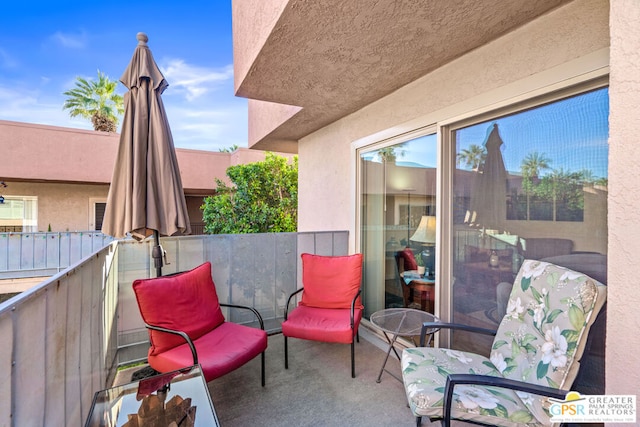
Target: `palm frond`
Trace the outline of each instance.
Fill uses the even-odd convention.
[[[101,130],[114,131],[119,121],[119,116],[124,113],[124,100],[122,96],[115,93],[119,82],[110,80],[105,74],[98,70],[98,80],[88,80],[82,77],[76,77],[75,87],[62,93],[67,97],[63,105],[63,109],[68,110],[71,117],[82,117],[91,120],[95,130]],[[103,124],[106,122],[111,122],[112,126]]]

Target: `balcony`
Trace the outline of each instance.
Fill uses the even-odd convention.
[[[6,350],[0,353],[0,358],[6,369],[0,387],[0,425],[82,425],[88,414],[94,393],[113,384],[130,380],[130,370],[118,369],[145,360],[148,345],[147,334],[139,314],[131,287],[134,279],[154,276],[150,242],[119,241],[110,243],[34,287],[0,304],[0,337]],[[348,232],[333,232],[198,236],[162,239],[162,245],[168,253],[168,265],[163,266],[163,274],[191,269],[207,260],[212,262],[214,279],[221,300],[254,306],[262,313],[270,335],[267,356],[267,385],[263,390],[259,385],[259,367],[251,363],[224,378],[211,382],[209,388],[221,421],[226,425],[243,425],[247,401],[239,405],[244,394],[263,415],[271,407],[271,420],[285,420],[297,398],[301,408],[318,417],[329,416],[338,396],[356,396],[356,400],[330,416],[341,415],[356,424],[363,420],[358,400],[366,402],[377,411],[398,411],[394,416],[413,422],[400,381],[385,376],[381,385],[374,382],[383,358],[382,343],[375,333],[362,328],[360,343],[356,346],[356,380],[350,378],[348,364],[348,346],[291,340],[291,369],[284,371],[279,325],[287,295],[296,289],[299,278],[299,253],[310,252],[331,255],[347,254]],[[226,312],[227,319],[238,322],[248,321],[238,313]],[[340,393],[335,394],[334,385],[340,385]]]

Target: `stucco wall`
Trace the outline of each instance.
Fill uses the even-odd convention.
[[[101,198],[106,201],[109,188],[107,184],[74,184],[52,183],[11,182],[7,188],[2,189],[3,196],[36,196],[38,200],[38,206],[37,231],[47,232],[50,224],[52,232],[77,231],[90,230],[90,217],[92,216],[90,198]]]
[[[609,215],[609,273],[606,369],[607,393],[624,394],[638,394],[640,379],[640,338],[637,332],[640,328],[640,293],[638,287],[637,259],[640,252],[640,199],[637,195],[640,190],[640,145],[638,141],[640,132],[640,46],[640,4],[637,0],[616,0],[611,2],[611,57],[610,96]]]
[[[289,0],[245,0],[241,2],[233,1],[232,6],[234,41],[234,73],[235,89],[238,89],[260,49],[264,44],[278,18],[287,4]]]
[[[38,197],[38,231],[46,231],[50,223],[53,231],[69,231],[92,230],[93,201],[105,202],[108,192],[108,185],[112,176],[119,140],[119,134],[0,120],[0,177],[9,187],[0,187],[0,195]],[[177,148],[176,152],[191,221],[195,225],[202,223],[202,214],[199,208],[205,196],[213,194],[216,187],[215,178],[229,182],[226,171],[229,166],[259,161],[265,159],[265,152],[241,148],[231,153],[184,149]],[[276,153],[290,158],[289,154]]]
[[[82,183],[107,183],[111,180],[120,137],[119,134],[0,120],[0,150],[2,157],[0,164],[0,178],[8,181],[19,180],[35,180]],[[183,185],[187,193],[210,194],[215,186],[214,177],[224,178],[226,169],[230,164],[231,154],[201,150],[175,149],[181,173]],[[256,151],[257,158],[265,154]],[[247,148],[238,151],[249,151]]]
[[[50,224],[52,232],[93,230],[93,202],[106,202],[109,187],[105,184],[38,183],[24,182],[12,182],[7,188],[1,188],[0,193],[4,196],[37,196],[38,206],[37,231],[47,232]],[[192,225],[202,224],[202,213],[199,208],[203,203],[204,196],[186,196],[187,205],[190,219]]]
[[[637,255],[640,251],[640,181],[632,178],[640,175],[640,89],[640,3],[635,0],[617,0],[610,3],[604,0],[580,0],[552,12],[532,23],[460,58],[379,101],[308,136],[299,145],[300,163],[299,230],[349,228],[353,246],[355,221],[346,207],[355,202],[356,191],[352,181],[349,159],[354,143],[363,145],[440,121],[451,121],[476,108],[486,108],[503,103],[520,87],[519,82],[539,80],[542,88],[593,70],[603,61],[610,66],[610,130],[608,228],[608,307],[606,365],[607,394],[637,394],[640,381],[640,337],[634,332],[640,329],[640,295],[637,284]]]
[[[352,155],[352,143],[367,138],[372,142],[429,124],[452,119],[478,109],[506,101],[516,93],[560,82],[572,76],[573,66],[557,71],[553,68],[591,56],[587,62],[607,62],[609,40],[608,17],[608,2],[604,0],[577,0],[542,17],[456,60],[378,101],[302,139],[299,144],[299,231],[349,229],[354,231],[354,208],[356,195]],[[519,81],[530,79],[525,89],[520,88]],[[349,234],[353,240],[355,233]]]

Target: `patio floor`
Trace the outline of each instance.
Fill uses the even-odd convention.
[[[209,383],[209,389],[221,426],[226,427],[254,425],[267,426],[336,426],[340,425],[359,426],[415,426],[415,419],[407,405],[405,393],[401,382],[384,372],[381,383],[375,383],[385,356],[386,344],[363,326],[360,333],[360,342],[356,344],[356,379],[350,377],[350,345],[314,342],[295,339],[289,339],[289,370],[284,369],[283,335],[279,334],[269,336],[269,344],[266,355],[266,387],[260,387],[260,358],[256,358],[236,371]],[[400,375],[400,363],[392,354],[387,364],[387,369]],[[118,382],[129,382],[131,373],[139,368],[119,372]],[[423,419],[422,426],[440,425]]]

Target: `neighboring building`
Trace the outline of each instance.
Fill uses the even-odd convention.
[[[5,200],[0,206],[0,231],[73,231],[100,230],[119,141],[119,134],[6,121],[0,121],[0,179],[7,187],[0,186],[0,194]],[[241,148],[231,153],[176,149],[193,234],[202,234],[204,226],[200,209],[204,198],[215,193],[215,177],[228,182],[226,170],[229,166],[264,160],[265,152]]]
[[[412,1],[362,2],[338,0],[307,2],[280,0],[233,1],[235,86],[237,95],[249,98],[249,148],[299,153],[299,231],[349,229],[351,251],[365,253],[364,300],[367,314],[393,304],[393,251],[406,246],[436,246],[436,313],[445,319],[489,322],[502,296],[496,294],[496,282],[510,279],[524,256],[540,258],[569,255],[594,256],[609,286],[606,361],[606,393],[611,394],[636,394],[640,373],[628,366],[640,366],[640,338],[634,334],[640,304],[634,255],[640,252],[640,198],[636,197],[640,184],[640,146],[636,143],[640,130],[640,2],[619,0]],[[490,146],[505,158],[501,186],[490,188],[477,183],[488,177]],[[481,146],[496,123],[503,143],[489,142],[480,173],[471,161],[473,146]],[[438,217],[433,240],[417,240],[419,220],[425,215]],[[506,268],[487,270],[489,249],[499,250]],[[617,349],[624,342],[624,354]]]

